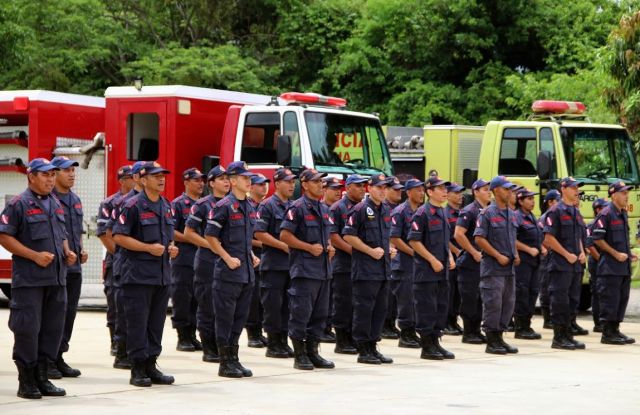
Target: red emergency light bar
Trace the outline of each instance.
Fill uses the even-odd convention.
[[[580,102],[562,101],[542,100],[538,100],[533,103],[531,107],[534,113],[542,113],[565,114],[583,114],[586,110],[586,106]]]
[[[280,99],[296,103],[305,104],[315,104],[332,106],[337,107],[346,107],[347,103],[346,99],[335,97],[324,96],[314,93],[287,92],[280,95]]]

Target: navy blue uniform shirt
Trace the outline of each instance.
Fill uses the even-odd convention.
[[[317,257],[306,251],[290,248],[289,265],[291,278],[305,278],[321,280],[331,279],[332,269],[327,250],[331,233],[333,229],[333,221],[325,204],[311,199],[304,195],[291,203],[286,213],[280,229],[290,231],[297,239],[310,244],[321,244],[324,249],[323,253]]]
[[[443,269],[439,272],[435,272],[430,264],[420,255],[416,253],[414,256],[414,265],[415,269],[414,278],[414,282],[429,282],[446,280],[449,272],[449,252],[450,230],[446,215],[444,208],[435,206],[429,203],[426,203],[416,210],[411,222],[411,229],[408,236],[408,239],[422,242],[425,247],[436,259],[442,263]]]
[[[139,193],[136,189],[132,189],[132,190],[125,194],[117,197],[113,199],[112,204],[113,208],[112,208],[110,220],[106,226],[113,232],[113,228],[117,222],[121,209],[124,203],[129,199],[135,196]],[[122,255],[122,248],[116,244],[115,251],[113,257],[113,273],[114,277],[118,277],[121,275]]]
[[[71,191],[66,194],[58,192],[54,187],[52,194],[57,197],[61,204],[64,211],[65,219],[65,225],[67,233],[69,249],[77,255],[78,260],[72,265],[67,267],[67,273],[81,273],[81,266],[80,262],[82,246],[83,222],[83,212],[82,203],[78,195]]]
[[[579,256],[581,252],[581,247],[583,235],[582,225],[584,222],[580,213],[574,206],[567,205],[561,201],[549,209],[546,213],[544,224],[544,234],[548,233],[554,236],[563,247],[569,252]],[[577,260],[574,264],[570,264],[564,257],[550,249],[549,252],[548,267],[549,271],[561,271],[578,272],[582,271],[582,266]]]
[[[628,217],[626,211],[617,209],[613,203],[609,203],[598,215],[595,220],[593,226],[592,237],[594,241],[600,240],[604,240],[616,251],[627,254],[629,256],[626,261],[620,262],[604,251],[601,251],[600,259],[597,266],[597,275],[613,275],[626,276],[631,274],[630,250]]]
[[[465,235],[475,249],[478,249],[474,237],[474,233],[478,215],[483,208],[478,201],[475,201],[463,208],[460,212],[456,225],[466,229]],[[465,268],[473,270],[478,270],[480,266],[467,251],[463,251],[456,262],[457,267],[461,268]]]
[[[494,257],[490,256],[483,252],[480,268],[480,277],[499,276],[509,276],[514,274],[514,266],[513,262],[517,254],[515,244],[516,246],[517,223],[515,214],[513,210],[509,208],[501,209],[493,202],[478,215],[474,236],[479,236],[483,237],[501,254],[509,258],[510,260],[509,264],[505,266],[500,265]]]
[[[526,214],[523,210],[519,209],[515,211],[518,226],[517,231],[517,240],[530,247],[535,247],[540,252],[543,238],[543,233],[534,214],[532,213]],[[535,266],[539,265],[540,257],[540,253],[535,258],[523,251],[519,251],[519,255],[522,262]]]
[[[184,233],[185,225],[188,218],[191,213],[191,209],[195,202],[195,200],[191,198],[185,193],[182,194],[171,202],[172,215],[175,223],[174,226],[174,230],[179,232]],[[182,242],[176,242],[179,252],[178,256],[170,261],[174,265],[193,267],[197,248],[196,246],[190,243]]]
[[[405,201],[397,207],[391,212],[391,221],[390,238],[399,238],[408,243],[408,238],[411,227],[411,221],[416,211],[412,209],[409,202]],[[414,270],[414,263],[413,256],[408,255],[398,249],[397,255],[391,260],[391,270],[410,274],[408,275],[413,276]]]
[[[192,205],[189,217],[186,221],[185,226],[194,229],[199,235],[204,237],[205,230],[207,225],[207,220],[213,220],[215,207],[216,203],[223,198],[216,198],[211,194],[199,199]],[[212,264],[212,271],[211,275],[213,275],[213,267],[219,257],[208,247],[202,247],[198,246],[196,252],[195,259],[199,261],[204,261]]]
[[[351,235],[359,237],[365,244],[372,248],[384,248],[384,256],[377,260],[367,254],[355,249],[352,250],[352,262],[351,275],[353,281],[362,280],[386,280],[390,278],[391,269],[390,257],[389,253],[391,220],[387,204],[382,203],[377,207],[368,196],[354,207],[349,216],[347,223],[342,232],[343,235]]]
[[[37,252],[45,251],[54,254],[55,258],[47,267],[42,267],[30,259],[16,255],[12,255],[12,288],[50,286],[60,285],[65,287],[67,269],[65,264],[63,243],[67,238],[64,211],[60,202],[53,195],[41,196],[28,189],[13,198],[5,207],[0,217],[0,232],[12,236],[25,246]]]
[[[351,200],[345,195],[343,198],[336,202],[331,206],[330,210],[334,224],[334,233],[342,234],[342,231],[346,225],[351,210],[357,203]],[[351,273],[351,255],[341,250],[336,248],[336,253],[332,261],[333,272],[338,273]]]
[[[457,242],[454,237],[455,227],[457,223],[460,213],[460,209],[456,209],[451,206],[446,205],[445,212],[450,231],[450,241],[453,245],[459,249],[462,249]]]
[[[123,195],[119,192],[117,192],[108,197],[101,202],[99,206],[97,218],[97,223],[96,236],[100,237],[101,236],[105,235],[110,228],[109,225],[112,211],[114,207],[113,206],[115,200],[116,200]],[[113,255],[107,251],[105,257],[105,267],[110,268],[113,263]]]
[[[280,227],[291,202],[289,201],[283,201],[275,194],[262,202],[258,207],[256,226],[254,232],[267,232],[276,239],[280,240]],[[260,267],[261,271],[273,270],[277,271],[289,270],[289,255],[285,252],[279,249],[263,244]]]

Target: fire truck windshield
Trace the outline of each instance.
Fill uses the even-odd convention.
[[[574,127],[562,127],[560,132],[569,174],[582,180],[586,183],[611,183],[617,178],[635,184],[640,184],[637,162],[634,156],[632,144],[625,130],[608,128]]]
[[[392,175],[392,165],[380,124],[376,119],[343,114],[320,112],[310,110],[305,112],[305,119],[315,166],[328,166],[324,171],[353,171],[363,174],[374,174],[378,172],[383,172],[387,175]]]

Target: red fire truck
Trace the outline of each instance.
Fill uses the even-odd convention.
[[[393,168],[379,120],[376,115],[347,110],[344,99],[309,93],[288,92],[276,97],[230,91],[183,86],[146,86],[142,87],[110,87],[105,92],[105,99],[75,96],[78,102],[94,103],[77,109],[71,101],[60,102],[56,110],[44,117],[44,96],[66,97],[70,95],[39,91],[13,91],[0,93],[0,120],[6,119],[3,131],[10,135],[19,129],[29,135],[27,142],[13,136],[3,148],[19,143],[26,151],[21,161],[39,156],[50,157],[54,154],[64,154],[71,158],[85,159],[81,146],[94,137],[104,140],[104,150],[93,154],[88,170],[79,170],[75,190],[83,200],[86,233],[85,248],[89,247],[90,262],[84,267],[85,282],[99,283],[103,251],[95,235],[95,212],[102,197],[117,190],[116,171],[120,166],[140,160],[156,160],[174,173],[167,180],[166,197],[173,198],[182,191],[183,184],[179,173],[194,165],[205,171],[218,164],[227,165],[234,160],[244,160],[252,171],[261,172],[270,178],[277,167],[286,166],[297,172],[304,166],[311,167],[343,180],[351,173],[368,175],[379,173],[392,174]],[[9,189],[3,185],[1,192],[7,195],[19,193],[25,186],[24,169],[11,166],[11,172],[21,171],[17,184]],[[4,267],[0,282],[8,282],[10,263],[5,251],[3,262],[0,257],[0,267]],[[65,140],[61,138],[77,138],[83,142]],[[31,105],[15,107],[26,100]],[[36,135],[46,126],[47,133]],[[6,152],[0,147],[0,160]]]

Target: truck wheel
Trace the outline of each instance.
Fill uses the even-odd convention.
[[[9,284],[0,284],[0,289],[5,296],[10,299],[11,299],[11,285]]]
[[[581,294],[580,298],[579,311],[583,312],[588,310],[591,306],[591,300],[592,296],[591,289],[589,284],[582,284],[581,289]]]

